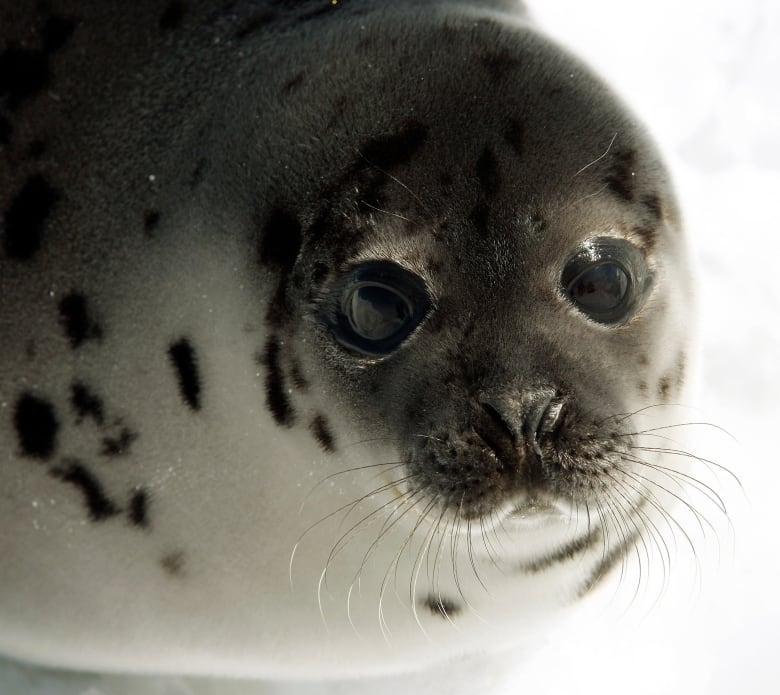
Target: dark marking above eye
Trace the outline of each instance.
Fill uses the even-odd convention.
[[[160,31],[164,33],[175,30],[181,25],[186,9],[185,5],[177,0],[172,0],[166,7],[159,19],[159,25]]]
[[[120,513],[120,509],[107,495],[98,479],[79,461],[75,459],[67,459],[63,461],[63,466],[52,469],[50,473],[54,478],[73,485],[81,492],[91,520],[95,522],[104,521]]]
[[[47,20],[42,30],[43,48],[46,53],[53,53],[63,47],[73,33],[77,23],[72,18],[51,16]]]
[[[264,355],[260,358],[260,362],[265,365],[267,371],[265,383],[266,391],[266,404],[278,425],[289,427],[294,423],[295,415],[286,390],[286,381],[280,363],[280,345],[278,339],[273,336],[267,342]]]
[[[77,349],[83,345],[87,340],[100,340],[102,336],[102,328],[91,318],[86,297],[79,293],[73,292],[62,298],[58,306],[61,323],[72,348]]]
[[[614,193],[627,202],[633,202],[635,198],[635,192],[636,184],[635,180],[636,152],[633,150],[617,151],[612,155],[612,165],[604,181],[607,185]]]
[[[446,619],[451,619],[456,616],[461,612],[461,606],[452,600],[441,596],[435,596],[431,594],[424,600],[423,605],[434,615]]]
[[[197,411],[201,409],[201,384],[195,351],[189,340],[183,337],[169,346],[168,354],[175,371],[181,396],[183,400],[192,410]]]
[[[510,118],[507,126],[504,132],[504,139],[510,146],[517,156],[522,156],[524,153],[524,139],[525,131],[523,123],[519,120],[512,118]]]
[[[320,285],[328,276],[330,272],[330,268],[326,263],[318,262],[313,265],[311,276],[311,281],[312,285]]]
[[[302,232],[300,223],[294,216],[282,209],[277,207],[272,210],[264,226],[260,246],[260,263],[267,266],[271,266],[288,273],[292,268],[298,256],[302,242]]]
[[[48,84],[50,80],[50,73],[47,53],[41,50],[25,49],[16,46],[9,46],[0,55],[0,96],[5,96],[8,108],[14,110],[26,100],[40,93]]]
[[[187,558],[185,552],[181,550],[175,550],[162,556],[160,564],[165,573],[172,577],[181,578],[185,575]]]
[[[658,222],[664,217],[664,207],[659,195],[652,194],[654,195],[648,195],[642,196],[641,201],[645,207],[653,216]]]
[[[116,457],[128,454],[133,443],[138,437],[138,433],[134,432],[127,427],[123,427],[117,436],[111,437],[104,437],[101,442],[101,448],[100,455],[107,457]]]
[[[324,416],[317,414],[312,421],[310,425],[310,430],[320,446],[326,453],[334,453],[336,449],[335,446],[335,441],[327,422]]]
[[[24,393],[17,400],[14,410],[14,425],[22,455],[43,460],[50,459],[56,448],[56,441],[59,428],[59,423],[55,415],[55,410],[51,403],[30,393]]]
[[[500,183],[497,161],[493,153],[489,147],[485,147],[477,162],[476,169],[477,178],[484,193],[489,196],[495,195],[498,190]]]
[[[655,246],[656,240],[656,231],[654,228],[646,226],[636,226],[631,230],[636,237],[641,247],[647,251],[651,250]]]
[[[47,53],[53,53],[63,47],[73,33],[77,23],[69,17],[58,17],[54,16],[48,18],[43,26],[43,30],[41,34],[43,38],[43,50]]]
[[[5,231],[3,238],[4,251],[8,257],[20,260],[28,260],[39,250],[47,220],[54,206],[61,198],[61,193],[52,187],[44,175],[38,173],[29,177],[21,189],[12,200],[4,215]]]
[[[427,127],[415,120],[406,124],[404,128],[397,133],[369,141],[360,148],[360,153],[364,159],[362,163],[358,160],[358,166],[362,169],[367,160],[369,164],[384,170],[389,170],[407,163],[416,153],[426,140],[428,131]]]
[[[154,231],[159,225],[161,214],[159,210],[149,210],[144,213],[144,230],[148,236],[151,236]]]
[[[133,526],[144,529],[149,528],[150,524],[149,517],[149,507],[150,497],[148,491],[142,487],[133,491],[127,510],[128,519]]]
[[[90,390],[88,386],[80,382],[75,382],[71,384],[71,395],[70,400],[71,406],[76,414],[78,424],[87,417],[92,418],[97,425],[102,426],[104,422],[104,409],[102,400]]]

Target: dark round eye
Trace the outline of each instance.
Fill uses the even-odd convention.
[[[393,263],[382,261],[372,261],[357,266],[337,280],[332,290],[330,300],[325,305],[325,321],[335,338],[342,346],[359,353],[371,355],[387,355],[394,351],[420,324],[431,308],[431,302],[423,279]]]
[[[352,330],[360,337],[368,341],[379,342],[387,340],[403,329],[411,317],[413,310],[408,298],[393,288],[377,282],[363,282],[353,287],[345,297],[342,308]]]
[[[587,241],[568,261],[562,275],[562,288],[566,296],[578,310],[593,320],[606,325],[618,324],[626,320],[636,309],[640,300],[648,285],[650,277],[642,252],[631,243],[621,239],[601,238]]]

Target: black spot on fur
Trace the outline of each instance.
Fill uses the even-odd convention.
[[[183,3],[176,0],[172,0],[166,7],[159,19],[159,25],[160,31],[164,33],[175,30],[181,25],[186,9]]]
[[[162,568],[170,577],[181,578],[185,575],[186,565],[186,553],[181,550],[178,550],[167,553],[160,559],[160,564]]]
[[[107,457],[115,457],[125,455],[129,453],[132,443],[138,438],[138,434],[128,428],[123,427],[117,436],[113,437],[104,437],[102,440],[101,455]]]
[[[488,196],[492,196],[496,194],[500,185],[500,181],[497,162],[493,153],[489,147],[485,147],[477,162],[476,169],[476,174],[481,187],[484,193]]]
[[[299,87],[303,83],[304,77],[304,73],[300,72],[285,82],[283,86],[283,92],[288,93],[292,92]]]
[[[6,145],[10,143],[11,136],[13,131],[11,124],[6,118],[0,116],[0,145]]]
[[[657,390],[659,395],[662,400],[666,401],[670,395],[671,383],[671,379],[668,377],[664,377],[659,380]]]
[[[335,453],[335,441],[325,417],[319,414],[315,416],[310,425],[310,430],[317,441],[323,450],[328,453]]]
[[[25,183],[21,190],[17,193],[4,215],[5,231],[3,242],[4,251],[8,257],[23,260],[29,259],[39,250],[46,222],[55,204],[59,201],[61,194],[53,188],[42,174],[33,174]]]
[[[504,139],[510,146],[517,156],[522,156],[524,152],[524,140],[525,130],[522,122],[516,119],[509,119],[508,125],[504,132]]]
[[[274,208],[265,224],[260,245],[260,263],[267,266],[271,266],[288,273],[292,268],[299,253],[302,241],[302,233],[300,224],[296,218],[280,208]]]
[[[271,337],[266,344],[265,352],[261,360],[267,370],[265,385],[266,385],[266,404],[278,425],[290,427],[295,420],[295,414],[288,397],[284,375],[280,363],[280,345],[276,337]]]
[[[319,262],[314,265],[312,270],[311,277],[311,281],[313,285],[318,286],[328,277],[330,270],[327,264]]]
[[[144,215],[144,232],[150,237],[158,226],[161,218],[161,213],[157,210],[147,210]]]
[[[46,141],[38,139],[31,142],[27,149],[27,157],[33,160],[38,160],[45,154],[47,147]]]
[[[375,139],[365,144],[360,150],[363,158],[371,165],[385,170],[389,170],[406,163],[413,157],[426,140],[428,129],[419,122],[410,122],[400,132],[384,137]],[[366,163],[359,160],[358,167],[363,168]]]
[[[297,361],[291,360],[290,377],[294,387],[299,390],[305,392],[309,387],[308,381],[302,371],[300,366]]]
[[[92,418],[97,425],[102,426],[104,422],[104,408],[102,400],[91,391],[88,386],[80,382],[74,382],[71,386],[71,396],[70,400],[71,406],[76,414],[79,423],[88,417]]]
[[[56,478],[72,485],[79,489],[82,494],[91,520],[97,522],[103,521],[116,515],[120,512],[119,508],[106,494],[100,482],[80,461],[73,459],[63,461],[64,466],[51,469],[51,475]]]
[[[192,410],[197,411],[201,409],[201,386],[195,351],[188,339],[182,338],[169,346],[168,353],[175,370],[182,399]]]
[[[489,74],[491,80],[495,82],[499,81],[519,66],[520,62],[516,57],[507,51],[502,51],[498,52],[490,52],[480,57],[480,61]]]
[[[642,248],[648,251],[652,249],[656,242],[656,231],[654,228],[646,226],[637,226],[632,230]]]
[[[611,191],[627,202],[633,202],[635,198],[635,191],[636,185],[634,173],[636,161],[636,153],[633,149],[626,151],[618,151],[613,154],[612,161],[612,165],[609,172],[604,181],[608,186]]]
[[[42,30],[43,46],[43,50],[47,53],[53,53],[62,48],[72,34],[76,25],[75,21],[70,18],[53,16],[48,18]]]
[[[79,293],[71,293],[63,298],[58,305],[61,323],[73,349],[81,347],[85,341],[92,339],[97,340],[102,339],[102,329],[89,315],[87,299]]]
[[[460,606],[452,600],[439,596],[429,595],[424,601],[424,606],[428,608],[433,614],[445,619],[451,619],[461,612]]]
[[[657,221],[660,221],[664,215],[664,209],[663,204],[659,196],[655,195],[646,195],[641,198],[641,202]]]
[[[50,74],[47,54],[41,50],[29,50],[14,46],[9,46],[0,56],[0,95],[5,96],[8,108],[14,110],[23,102],[41,92],[48,85],[50,78]]]
[[[539,234],[543,233],[546,229],[548,225],[545,215],[541,211],[537,209],[531,215],[529,220],[531,228],[535,233]]]
[[[13,110],[26,100],[42,92],[50,82],[51,76],[49,64],[49,56],[61,48],[69,39],[75,28],[75,21],[69,18],[50,16],[41,29],[42,49],[29,49],[14,45],[8,46],[0,55],[0,95],[5,96],[8,107]]]
[[[149,493],[143,488],[139,488],[132,493],[127,512],[129,520],[134,526],[145,529],[149,527]]]
[[[45,460],[51,457],[56,447],[56,440],[59,427],[52,404],[29,393],[24,393],[17,400],[14,411],[14,425],[22,455]]]

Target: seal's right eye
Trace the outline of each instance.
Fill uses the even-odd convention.
[[[381,356],[392,353],[411,335],[431,309],[431,301],[424,283],[421,278],[393,263],[385,261],[371,261],[357,266],[346,273],[335,283],[330,300],[326,306],[326,324],[337,341],[345,348],[362,354]]]

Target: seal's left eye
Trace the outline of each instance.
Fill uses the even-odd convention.
[[[355,267],[336,282],[331,295],[332,299],[325,305],[325,321],[337,341],[346,348],[359,353],[373,355],[386,355],[396,350],[424,319],[432,306],[423,279],[391,262],[371,261]]]
[[[363,339],[376,342],[386,340],[403,330],[409,321],[413,311],[408,298],[393,288],[377,282],[363,282],[349,290],[343,304],[343,311],[353,331]]]
[[[583,314],[602,325],[614,325],[624,323],[635,313],[649,288],[652,277],[643,254],[636,246],[623,239],[603,237],[589,240],[569,258],[563,270],[561,281],[564,296]]]

